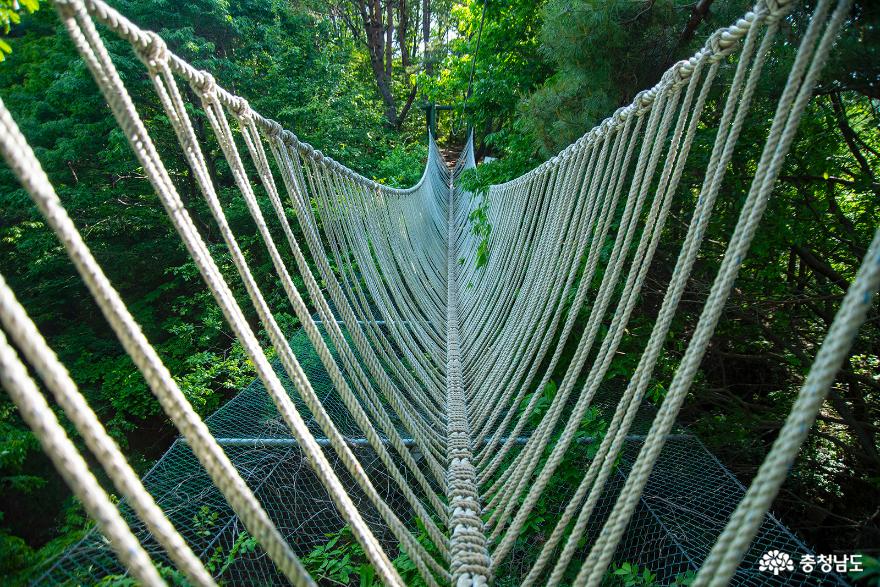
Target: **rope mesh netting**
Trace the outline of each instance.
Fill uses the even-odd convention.
[[[736,504],[742,499],[745,488],[687,429],[677,428],[669,438],[615,557],[655,571],[659,582],[665,585],[690,571],[696,571]],[[215,436],[224,440],[232,462],[256,491],[271,517],[302,557],[345,527],[345,522],[284,428],[259,379],[255,381],[205,421]],[[144,478],[144,483],[174,523],[205,559],[218,549],[227,554],[242,535],[244,527],[203,471],[185,443],[178,440]],[[94,530],[50,563],[35,584],[50,585],[92,582],[96,577],[122,575],[125,571],[98,530]],[[820,581],[804,573],[779,578],[757,571],[758,558],[769,549],[807,553],[811,551],[775,518],[768,515],[734,579],[735,584],[781,585],[846,584],[834,573]],[[610,511],[654,417],[654,409],[646,402],[638,413],[615,475],[606,487],[587,535],[594,538]],[[298,330],[290,342],[320,397],[348,437],[361,438],[356,423],[343,424],[347,414],[305,334]],[[247,552],[238,556],[222,577],[230,584],[284,584],[284,579],[263,552]],[[536,536],[517,545],[504,572],[510,584],[516,584],[528,571],[540,541]],[[395,542],[376,511],[362,495],[355,500],[376,535],[390,546]],[[126,507],[124,511],[155,560],[165,565],[173,564]],[[617,388],[597,396],[595,418],[609,416],[621,390]],[[413,512],[386,481],[383,496],[403,519],[409,519]],[[362,447],[356,452],[371,472],[381,476],[381,467],[371,449]],[[308,413],[277,360],[272,363],[299,408]],[[562,494],[547,513],[558,516],[570,495]],[[581,468],[589,461],[589,451],[581,451],[570,466]],[[587,446],[595,442],[595,437],[585,437],[580,442]],[[321,431],[306,417],[319,440]],[[334,470],[344,476],[344,468],[334,462]],[[232,439],[253,441],[253,445],[235,443]]]
[[[777,34],[796,1],[762,0],[738,22],[713,34],[699,53],[667,70],[660,81],[542,166],[479,197],[461,190],[459,174],[475,166],[472,138],[450,170],[431,136],[424,177],[413,187],[402,191],[375,183],[325,156],[169,51],[159,35],[140,29],[100,0],[54,0],[58,13],[177,232],[259,378],[206,421],[199,418],[98,264],[9,112],[0,101],[0,152],[64,247],[106,319],[181,436],[141,483],[5,281],[0,276],[0,379],[47,454],[97,524],[92,533],[48,565],[39,583],[86,583],[123,575],[145,585],[162,585],[173,567],[189,584],[316,584],[304,557],[344,529],[382,584],[403,585],[396,558],[405,552],[410,567],[426,585],[552,584],[599,586],[612,562],[636,562],[671,583],[698,569],[693,585],[842,583],[837,575],[760,574],[756,560],[768,549],[808,552],[768,511],[880,286],[880,231],[869,247],[779,436],[747,489],[676,421],[756,230],[817,78],[851,7],[851,0],[819,0],[808,23],[796,28],[799,46],[771,121],[748,120],[764,65],[781,42]],[[655,409],[644,399],[703,239],[744,124],[765,128],[766,140],[719,270],[662,401]],[[95,25],[128,41],[146,69],[158,100],[227,249],[236,276],[226,276],[202,238]],[[294,333],[282,331],[228,222],[192,118],[211,132],[271,260],[279,288],[302,326]],[[643,351],[625,376],[610,374],[664,230],[675,194],[692,194],[688,231],[673,243],[680,252]],[[32,373],[59,405],[122,499],[119,507],[106,493],[47,402]],[[684,174],[699,125],[717,127],[701,178]],[[263,348],[238,299],[247,300],[271,346]],[[483,215],[492,229],[485,239],[470,228],[474,214]],[[715,112],[710,123],[702,118],[711,94]]]
[[[206,420],[211,431],[221,442],[237,469],[252,488],[276,525],[298,554],[305,555],[346,526],[331,499],[304,459],[259,380],[255,381]],[[146,487],[200,557],[207,559],[215,552],[229,553],[244,531],[242,524],[203,470],[185,442],[177,440],[144,478]],[[89,583],[103,575],[121,575],[125,572],[99,532],[93,531],[51,564],[37,584]],[[300,330],[291,340],[291,344],[319,395],[345,435],[355,439],[362,438],[360,431],[347,414],[305,334]],[[231,584],[284,584],[285,580],[263,552],[243,552],[224,573],[223,578]],[[384,498],[404,521],[412,518],[412,510],[389,482],[374,451],[354,441],[353,450],[381,491]],[[382,519],[362,493],[353,492],[353,500],[378,539],[390,548],[397,543]],[[273,366],[319,441],[326,441],[279,363],[274,361]],[[147,544],[154,559],[168,565],[172,564],[157,543],[149,541],[149,531],[135,523],[134,527]],[[331,450],[324,450],[334,469],[347,487],[356,487]]]

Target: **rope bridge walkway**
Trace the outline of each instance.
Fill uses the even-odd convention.
[[[58,13],[192,259],[259,378],[205,422],[197,415],[94,258],[9,112],[0,101],[0,152],[57,236],[120,341],[181,436],[143,480],[139,479],[0,275],[0,380],[57,468],[95,521],[97,529],[51,564],[39,582],[79,584],[126,573],[143,585],[160,585],[173,576],[195,585],[270,583],[316,584],[301,559],[345,525],[382,584],[402,586],[399,551],[426,585],[549,584],[600,585],[612,560],[647,564],[668,582],[687,570],[699,570],[693,585],[807,583],[807,576],[758,574],[756,557],[769,547],[806,552],[806,547],[767,513],[880,286],[880,232],[875,236],[778,437],[750,486],[745,488],[675,421],[756,230],[814,85],[851,7],[851,0],[818,0],[779,98],[750,190],[692,337],[658,409],[643,402],[766,63],[793,0],[762,0],[737,23],[712,35],[699,53],[669,69],[658,83],[542,166],[487,193],[490,255],[485,267],[476,267],[482,239],[471,231],[469,216],[482,202],[456,183],[461,171],[475,166],[471,139],[453,167],[446,167],[432,138],[424,174],[414,187],[401,190],[377,184],[320,153],[169,51],[158,35],[140,29],[100,0],[54,0]],[[703,179],[652,334],[633,371],[624,382],[606,376],[623,337],[671,209],[709,93],[716,90],[723,106]],[[228,284],[197,229],[105,46],[97,25],[129,42],[142,62],[242,282]],[[201,108],[262,238],[280,284],[303,327],[291,336],[276,321],[227,221],[190,113]],[[50,408],[31,372],[51,394],[123,500],[119,506],[110,499]],[[243,286],[273,348],[263,349],[232,290]],[[565,373],[550,400],[543,393],[557,368]],[[534,523],[542,528],[539,538],[522,539]],[[259,200],[268,199],[275,218],[266,216]],[[272,238],[269,225],[282,230],[281,243]],[[590,423],[602,420],[608,427],[590,432]],[[215,553],[237,553],[222,565]],[[548,495],[557,509],[540,511]],[[569,343],[577,348],[570,359],[562,353]],[[292,276],[298,272],[310,304]],[[303,238],[295,236],[291,206]]]

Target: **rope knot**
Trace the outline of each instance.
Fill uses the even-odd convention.
[[[281,134],[283,130],[281,124],[276,121],[271,119],[267,119],[266,122],[268,126],[266,133],[271,138],[278,138]]]
[[[152,31],[144,31],[143,45],[141,49],[142,58],[148,67],[153,68],[167,64],[170,59],[170,53],[164,40],[156,33]]]
[[[650,90],[643,90],[637,94],[633,102],[636,107],[636,115],[640,115],[649,110],[654,101],[654,96],[652,95]]]
[[[284,144],[294,148],[298,147],[300,143],[295,134],[288,130],[281,130],[281,138]]]
[[[233,102],[231,107],[234,113],[241,119],[249,119],[252,115],[252,111],[248,101],[244,98],[238,96]]]
[[[690,79],[693,72],[693,67],[689,60],[681,60],[674,64],[671,69],[672,86],[676,89],[686,85]]]
[[[707,45],[709,48],[713,56],[717,56],[723,53],[724,48],[722,45],[722,41],[723,31],[717,30],[712,33],[707,41]]]
[[[766,23],[770,24],[774,23],[783,18],[789,13],[792,7],[790,0],[764,0],[764,4],[766,7]]]
[[[768,12],[768,19],[777,19],[787,14],[790,2],[790,0],[764,0],[763,3],[765,5]]]
[[[488,586],[488,580],[485,575],[475,574],[469,575],[471,576],[465,575],[460,576],[455,587],[484,587]]]
[[[191,82],[191,87],[203,98],[213,95],[216,91],[216,87],[217,87],[215,78],[208,71],[200,71],[198,76],[195,77]]]

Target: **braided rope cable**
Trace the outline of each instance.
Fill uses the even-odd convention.
[[[296,438],[308,461],[334,501],[381,578],[386,584],[399,585],[402,581],[387,555],[360,514],[280,382],[206,246],[181,202],[180,197],[116,70],[90,16],[81,1],[68,0],[55,3],[62,20],[80,54],[87,65],[144,170],[217,303],[238,338],[282,416]],[[150,41],[146,46],[152,56],[160,59],[164,44],[156,43],[157,35],[147,35]]]
[[[392,408],[401,416],[401,421],[413,437],[421,440],[422,447],[428,458],[431,471],[439,481],[443,468],[439,461],[439,446],[440,438],[438,433],[415,415],[412,406],[403,400],[403,395],[397,391],[394,384],[379,364],[378,359],[372,352],[360,328],[356,327],[350,330],[355,341],[362,341],[357,345],[358,350],[364,349],[372,354],[372,360],[367,359],[369,370],[377,382],[380,391],[391,403]],[[318,262],[319,267],[324,267],[321,273],[331,276],[331,292],[336,292],[334,299],[338,307],[342,306],[346,324],[357,321],[339,282],[333,277],[325,258]],[[330,198],[318,164],[312,161],[305,161],[306,177],[317,200],[327,202]],[[351,358],[351,365],[360,379],[362,386],[368,393],[372,393],[368,375]],[[315,234],[312,240],[315,247],[312,251],[314,258],[316,249],[323,255],[323,248]],[[351,318],[345,317],[347,312]],[[376,395],[374,401],[379,402]],[[329,282],[326,276],[324,282]]]
[[[614,508],[576,579],[575,584],[593,587],[599,584],[657,459],[677,413],[692,382],[740,266],[765,208],[785,156],[796,132],[799,120],[812,92],[812,88],[842,19],[837,20],[822,33],[830,6],[830,0],[820,0],[800,45],[778,105],[750,191],[696,329],[661,407]],[[767,16],[772,22],[785,14],[777,12]],[[817,50],[815,46],[820,35],[823,41]]]
[[[530,585],[541,571],[550,561],[550,557],[576,511],[580,509],[576,523],[568,537],[563,551],[556,562],[548,584],[558,584],[564,571],[574,554],[574,550],[584,531],[592,509],[592,504],[588,501],[584,507],[579,507],[593,479],[592,475],[598,462],[606,462],[612,465],[617,457],[602,460],[611,438],[616,438],[614,433],[616,421],[613,417],[605,436],[582,482],[571,499],[534,565],[524,581],[524,585]],[[674,193],[682,173],[701,113],[717,69],[717,64],[713,64],[702,85],[696,104],[692,110],[687,130],[683,139],[678,154],[670,150],[669,159],[675,159],[674,170],[666,188],[668,198]],[[702,64],[700,62],[691,77],[685,102],[689,103],[692,98],[701,74]],[[615,417],[620,412],[621,408],[629,405],[629,388],[619,401]],[[600,489],[605,486],[603,477],[592,485],[591,499],[594,495],[598,497]],[[676,135],[681,136],[686,117],[680,117]],[[637,278],[639,282],[643,281],[648,266],[646,262]],[[662,336],[652,332],[651,340],[664,341],[665,331]],[[650,247],[656,247],[660,232],[656,231]],[[597,376],[592,379],[591,387],[597,387],[602,376]],[[626,437],[618,432],[618,437],[622,440]],[[699,210],[695,210],[695,215],[699,214]],[[606,354],[606,360],[611,356]]]
[[[155,60],[144,56],[152,75],[157,92],[181,143],[188,146],[185,150],[202,192],[232,254],[233,260],[284,367],[346,468],[380,513],[394,533],[413,555],[414,561],[429,583],[434,582],[424,561],[429,557],[377,492],[357,459],[332,421],[315,393],[261,294],[226,219],[214,189],[183,102],[166,60]],[[212,101],[210,92],[204,96],[203,107],[248,206],[266,243],[283,285],[304,325],[311,328],[323,344],[306,308],[282,262],[261,214],[232,137],[232,133],[219,102]],[[388,469],[389,474],[394,478],[418,513],[423,513],[420,503],[389,458],[381,441],[357,401],[347,389],[338,386],[342,397]],[[314,345],[325,364],[332,362],[329,350],[324,346]],[[442,545],[442,533],[434,527],[433,538]],[[442,573],[442,568],[435,566],[435,571]]]
[[[36,371],[62,409],[115,486],[175,564],[193,585],[214,586],[215,582],[200,561],[161,510],[126,460],[116,442],[111,438],[67,371],[23,308],[1,274],[0,277],[0,323],[13,343],[19,348],[24,358]]]
[[[476,470],[473,464],[472,444],[467,406],[464,394],[459,338],[459,318],[456,234],[457,226],[455,215],[458,192],[453,183],[454,177],[449,178],[447,264],[447,366],[446,370],[447,386],[447,451],[448,459],[447,482],[449,501],[450,550],[452,555],[451,569],[453,584],[457,587],[480,587],[488,584],[491,580],[489,553],[481,515],[482,510],[476,478]]]
[[[150,558],[121,516],[110,498],[92,474],[86,462],[67,435],[33,380],[29,376],[26,368],[8,342],[4,333],[0,329],[0,385],[6,389],[24,421],[31,429],[55,467],[82,503],[86,511],[109,541],[110,547],[138,581],[147,586],[164,586],[165,582],[161,579]]]
[[[585,302],[589,284],[598,261],[599,245],[605,241],[613,215],[609,210],[615,210],[623,185],[623,178],[625,174],[619,173],[620,169],[627,169],[633,152],[643,119],[639,118],[636,124],[630,118],[618,135],[618,148],[627,145],[624,156],[619,158],[620,150],[615,151],[616,160],[610,175],[605,177],[602,182],[591,187],[593,197],[604,197],[600,210],[598,201],[594,207],[593,215],[589,218],[588,227],[594,227],[592,232],[584,234],[579,250],[583,250],[587,242],[591,242],[587,255],[587,261],[581,280],[550,362],[536,389],[544,389],[562,356],[563,349],[574,327],[575,320]],[[489,479],[501,464],[512,445],[508,443],[482,468],[480,480],[483,484]],[[515,437],[519,435],[539,400],[537,394],[532,397],[510,435]],[[539,367],[537,361],[520,394],[527,390]],[[506,418],[508,423],[513,418],[514,410],[510,409]],[[487,491],[492,494],[497,484]],[[502,430],[506,430],[507,423],[503,423]],[[484,456],[489,459],[489,452]]]
[[[730,88],[704,181],[689,228],[648,344],[613,416],[607,432],[589,469],[569,504],[563,517],[567,521],[583,498],[589,488],[590,493],[578,516],[576,523],[556,564],[550,582],[558,581],[573,555],[576,541],[582,534],[624,442],[631,425],[634,421],[676,309],[680,300],[711,214],[712,208],[730,159],[757,83],[762,65],[771,44],[775,28],[767,32],[754,64],[749,71],[749,79],[741,97],[739,91],[745,72],[751,63],[750,56],[754,41],[754,26],[747,37],[738,61],[738,67]],[[547,543],[556,543],[565,529],[562,519]],[[717,72],[718,62],[712,64],[706,83],[705,90]],[[541,570],[536,563],[529,575],[533,577]],[[731,125],[734,109],[737,116]],[[601,471],[596,467],[601,462]]]
[[[296,557],[225,454],[194,410],[126,307],[117,291],[113,288],[62,205],[50,182],[5,106],[0,101],[0,148],[5,159],[56,235],[114,332],[141,373],[165,412],[189,444],[202,466],[251,534],[256,537],[280,570],[296,585],[314,585]]]
[[[499,562],[509,553],[519,532],[563,458],[575,435],[577,427],[593,397],[585,385],[569,418],[562,436],[556,442],[550,455],[534,482],[530,484],[532,475],[539,463],[539,459],[550,442],[551,434],[575,385],[600,330],[601,319],[612,299],[614,290],[628,257],[629,245],[633,238],[640,220],[639,213],[647,199],[650,182],[665,146],[666,136],[679,104],[680,88],[671,84],[668,92],[661,93],[652,111],[639,160],[634,174],[628,199],[633,204],[628,206],[629,216],[624,215],[607,270],[603,277],[598,296],[592,308],[586,330],[551,406],[539,429],[538,441],[532,443],[533,449],[519,475],[515,490],[508,493],[498,510],[502,510],[499,522],[493,530],[492,538],[499,538],[521,492],[526,491],[525,499],[495,551],[495,560]],[[638,248],[632,259],[624,292],[633,292],[631,287],[646,250],[646,246],[658,214],[661,198],[655,193]],[[626,323],[617,321],[629,296],[623,296],[617,307],[599,353],[600,357],[607,356],[612,333],[623,333]],[[597,358],[591,371],[591,376],[598,362]]]
[[[595,199],[584,194],[590,182],[585,179],[582,183],[576,202],[577,203],[573,221],[569,223],[570,233],[562,236],[559,241],[561,259],[560,266],[568,270],[558,271],[557,280],[554,284],[555,295],[547,301],[539,324],[534,335],[530,339],[527,355],[528,359],[520,360],[515,370],[511,368],[508,383],[504,385],[504,392],[493,394],[479,405],[482,416],[478,421],[478,430],[507,430],[507,426],[514,413],[510,406],[519,406],[528,388],[529,379],[526,385],[513,384],[521,381],[527,368],[533,377],[544,356],[556,331],[562,312],[557,311],[561,296],[569,290],[578,272],[579,255],[575,254],[581,251],[583,238],[589,231],[585,226],[591,226],[590,221],[594,209]],[[602,149],[586,149],[579,164],[580,168],[574,177],[597,177],[594,173],[598,152],[600,161],[606,161],[607,145],[603,145]],[[500,437],[496,434],[481,452],[480,457],[497,444]],[[574,239],[576,246],[565,246],[566,241]],[[515,398],[511,401],[516,387],[520,387]],[[500,425],[496,425],[497,419],[505,416]],[[546,265],[551,266],[550,272],[553,265],[552,261]],[[620,135],[615,135],[617,143]],[[575,187],[569,184],[570,190]],[[477,438],[482,435],[478,431]],[[564,276],[565,282],[560,282]],[[494,402],[494,408],[489,409]],[[582,175],[584,168],[587,172]]]

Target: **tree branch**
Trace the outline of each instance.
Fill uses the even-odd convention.
[[[791,244],[794,251],[803,262],[817,273],[824,276],[845,290],[849,289],[849,282],[841,275],[829,265],[818,258],[808,249],[796,244]]]
[[[709,10],[713,0],[699,0],[692,9],[691,15],[679,37],[678,47],[682,47],[692,40],[698,27],[704,19],[708,16]]]

